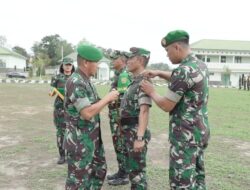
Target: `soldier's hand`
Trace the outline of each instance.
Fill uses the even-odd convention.
[[[146,80],[142,80],[141,84],[140,85],[141,90],[142,90],[147,94],[150,96],[150,94],[152,94],[155,90],[153,86],[153,84]]]
[[[134,143],[134,151],[137,152],[141,152],[143,149],[145,145],[145,141],[144,140],[142,141],[135,140]]]
[[[117,90],[113,89],[111,92],[110,91],[108,95],[107,95],[109,102],[111,102],[117,100],[119,96],[119,92]]]
[[[149,78],[153,78],[157,76],[158,76],[158,74],[157,70],[146,70],[141,74],[144,76]]]

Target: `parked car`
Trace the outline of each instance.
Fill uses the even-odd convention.
[[[6,75],[7,77],[12,78],[27,78],[27,77],[25,73],[13,71],[14,72],[8,72]]]

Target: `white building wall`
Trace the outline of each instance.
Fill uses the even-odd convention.
[[[18,69],[24,69],[26,66],[26,60],[18,57],[6,55],[1,55],[0,58],[1,59],[6,63],[6,68],[14,69],[16,65],[17,70]]]
[[[233,56],[226,56],[226,63],[233,63]]]
[[[215,72],[213,72],[213,75],[209,75],[209,80],[212,81],[219,81],[217,82],[221,81],[221,73]]]
[[[249,68],[250,66],[250,57],[243,57],[241,59],[243,64],[244,63],[249,63]]]
[[[238,73],[231,73],[230,77],[231,85],[231,86],[236,87],[240,86],[239,85],[239,76],[242,74]]]
[[[110,76],[109,75],[109,67],[107,63],[103,62],[99,64],[98,67],[98,74],[97,78],[100,80],[109,80]]]
[[[219,60],[219,56],[216,56],[208,55],[207,58],[210,58],[210,62],[218,62]]]

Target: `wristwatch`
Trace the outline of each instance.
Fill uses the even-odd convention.
[[[137,136],[136,139],[138,141],[143,141],[144,139],[144,137],[142,136]]]

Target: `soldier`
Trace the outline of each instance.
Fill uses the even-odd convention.
[[[247,82],[247,88],[249,92],[250,89],[250,75],[248,75]]]
[[[109,103],[117,99],[119,94],[117,90],[112,91],[102,99],[100,99],[94,86],[89,79],[97,73],[97,63],[103,56],[101,51],[93,46],[85,45],[80,45],[77,49],[78,54],[77,59],[78,68],[67,81],[65,89],[65,102],[64,104],[66,112],[66,127],[64,143],[65,148],[68,152],[68,176],[66,182],[66,189],[69,190],[83,189],[90,190],[90,189],[97,190],[101,190],[106,174],[106,164],[100,126],[100,117],[99,112]]]
[[[247,88],[247,76],[244,76],[243,81],[244,90],[248,89]]]
[[[126,72],[126,67],[127,57],[123,54],[125,53],[120,51],[116,50],[109,54],[108,56],[111,60],[112,58],[112,64],[113,68],[115,71],[115,75],[112,82],[110,91],[114,90],[112,89],[117,89],[120,94],[118,100],[109,104],[109,110],[110,126],[113,143],[118,163],[118,172],[112,175],[107,176],[109,186],[110,185],[124,185],[129,183],[128,176],[126,172],[125,164],[126,154],[126,149],[124,144],[124,140],[122,136],[120,123],[119,112],[120,102],[122,97],[124,93],[127,89],[127,87],[131,81],[130,77],[127,71]]]
[[[63,100],[65,84],[67,80],[74,71],[75,69],[73,65],[73,60],[70,58],[64,58],[61,65],[59,69],[59,74],[58,74],[52,78],[51,82],[51,86],[58,90],[59,92],[62,96],[61,96],[57,94],[57,96],[54,103],[54,123],[56,127],[57,145],[57,146],[59,150],[59,158],[57,162],[57,164],[63,164],[65,161],[65,151],[63,148],[63,142],[65,130],[65,121],[64,116],[65,112],[63,102]],[[50,95],[53,96],[56,94],[54,89]]]
[[[208,101],[208,70],[205,64],[194,56],[191,52],[189,45],[189,34],[182,30],[176,30],[168,33],[162,40],[162,45],[165,49],[170,60],[174,64],[179,64],[179,66],[171,72],[157,71],[149,71],[145,72],[145,76],[153,77],[158,76],[167,80],[170,82],[167,92],[165,96],[159,96],[151,84],[146,81],[143,81],[141,87],[163,111],[170,112],[169,137],[170,145],[169,172],[170,186],[171,190],[184,189],[190,190],[193,189],[206,189],[205,181],[204,158],[204,151],[208,144],[208,140],[210,135],[210,131],[208,121],[207,105]]]
[[[239,76],[239,90],[241,90],[242,82],[241,76]]]
[[[143,48],[130,48],[131,53],[127,54],[129,58],[127,62],[127,70],[133,74],[133,79],[123,97],[121,101],[121,118],[122,132],[124,136],[126,148],[127,149],[126,168],[129,175],[129,179],[131,183],[131,190],[147,190],[146,169],[146,160],[147,146],[150,140],[151,136],[148,127],[149,108],[151,107],[151,98],[143,92],[140,88],[140,84],[144,77],[141,74],[144,70],[149,60],[150,56],[150,52],[144,49]]]

